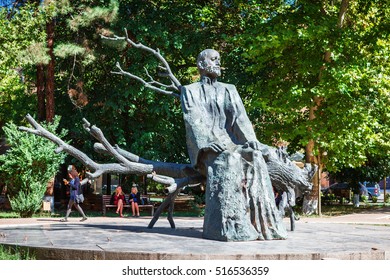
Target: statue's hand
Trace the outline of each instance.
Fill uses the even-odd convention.
[[[212,151],[216,153],[220,153],[226,150],[227,148],[223,145],[216,143],[211,143],[210,145],[202,149],[202,150],[206,152],[208,151]]]
[[[243,146],[244,149],[249,147],[253,149],[254,150],[261,150],[261,145],[259,141],[255,140],[256,141],[250,141],[246,142]]]

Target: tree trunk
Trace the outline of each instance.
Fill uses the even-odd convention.
[[[313,179],[313,188],[309,195],[308,193],[304,198],[302,213],[309,215],[315,213],[321,215],[320,205],[319,198],[320,192],[321,187],[320,182],[322,170],[321,161],[321,154],[314,156],[314,149],[315,143],[314,139],[311,139],[306,147],[306,162],[316,164],[318,167],[318,171],[315,175]],[[339,13],[337,27],[341,29],[343,28],[349,4],[349,0],[342,0]],[[313,98],[314,102],[314,106],[310,108],[309,120],[313,120],[316,116],[315,117],[315,112],[322,102],[322,98],[317,96]],[[324,54],[324,60],[325,64],[330,63],[331,61],[331,52],[327,50]],[[318,78],[318,81],[321,82],[322,78],[322,74],[326,67],[325,65],[321,66]],[[321,13],[327,13],[324,6]]]
[[[321,189],[321,183],[320,185],[322,170],[322,166],[320,162],[320,156],[316,157],[313,157],[313,159],[312,163],[317,165],[318,169],[313,178],[313,187],[312,191],[308,194],[304,196],[304,198],[302,212],[306,215],[316,214],[321,215],[320,200],[319,200]]]
[[[46,120],[46,108],[45,103],[46,105],[45,98],[45,80],[44,65],[42,64],[38,64],[37,67],[37,78],[36,82],[37,92],[37,116],[39,121],[41,122]]]
[[[319,159],[314,155],[314,151],[315,141],[311,139],[306,147],[305,154],[306,152],[305,158],[306,162],[314,164],[318,166],[318,169],[313,178],[313,187],[312,191],[308,194],[304,196],[303,207],[302,212],[307,215],[316,214],[314,213],[321,214],[318,209],[319,203],[318,205],[318,200],[320,189],[320,178],[322,170],[319,165]],[[316,105],[310,108],[309,120],[313,120],[315,117],[315,110],[317,109],[317,105],[320,105],[320,100],[317,100]]]
[[[342,1],[339,13],[338,24],[338,28],[343,28],[345,20],[345,16],[346,16],[349,4],[349,0],[342,0]]]
[[[49,21],[46,26],[47,36],[47,46],[49,50],[50,61],[49,62],[47,68],[46,91],[46,121],[52,122],[55,114],[54,90],[55,75],[54,68],[55,63],[55,59],[53,51],[54,45],[54,29],[55,25],[54,20]]]

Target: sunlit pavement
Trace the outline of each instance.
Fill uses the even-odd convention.
[[[224,242],[202,239],[203,218],[175,218],[176,229],[171,229],[168,221],[164,218],[160,218],[152,229],[147,228],[151,217],[127,218],[93,217],[84,222],[79,222],[80,218],[70,218],[68,223],[61,223],[59,218],[5,219],[0,219],[0,244],[23,248],[27,247],[38,259],[153,259],[178,259],[182,260],[191,259],[243,259],[284,260],[341,259],[345,260],[354,259],[371,260],[375,259],[390,260],[390,207],[375,211],[334,217],[302,218],[296,222],[296,228],[294,232],[288,231],[289,237],[285,240],[234,242]],[[285,219],[286,228],[290,229],[289,220]]]

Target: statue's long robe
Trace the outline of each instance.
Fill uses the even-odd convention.
[[[233,149],[236,145],[243,145],[248,141],[256,141],[256,137],[250,121],[247,115],[241,99],[234,85],[216,82],[215,87],[206,83],[199,82],[183,87],[181,97],[187,136],[187,145],[191,163],[197,164],[199,154],[203,148],[207,147],[212,143],[224,145],[229,149]]]
[[[248,141],[257,141],[252,125],[247,115],[241,99],[234,85],[213,81],[204,77],[201,82],[182,87],[181,94],[182,107],[186,130],[187,146],[191,162],[207,179],[206,190],[206,207],[203,234],[205,238],[221,240],[228,240],[281,239],[287,236],[281,216],[275,205],[274,195],[266,164],[261,152],[243,148]],[[223,153],[214,153],[207,148],[213,143],[225,148]],[[248,150],[250,155],[248,159]]]

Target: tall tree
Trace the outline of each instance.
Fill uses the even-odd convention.
[[[35,4],[16,5],[19,4],[25,4],[18,1],[9,1],[8,5],[0,8],[0,39],[1,43],[0,60],[0,128],[7,122],[11,120],[18,122],[24,117],[27,112],[36,112],[36,106],[35,96],[33,95],[35,84],[34,65],[47,63],[48,59],[46,55],[46,51],[42,43],[45,39],[45,33],[42,28],[42,24],[45,20],[43,14],[38,12]]]
[[[54,65],[55,67],[54,46],[54,35],[55,23],[54,19],[49,19],[46,24],[47,42],[48,54],[50,58],[47,67],[46,85],[45,89],[46,93],[46,121],[52,122],[54,118],[55,112],[54,89],[55,91],[55,72]]]
[[[119,62],[125,69],[138,74],[143,73],[145,68],[149,69],[149,74],[154,75],[157,61],[151,56],[122,42],[114,42],[100,39],[100,34],[124,36],[124,28],[127,28],[130,37],[137,42],[141,42],[153,47],[158,47],[171,66],[173,71],[184,85],[198,79],[195,63],[197,54],[205,48],[215,48],[226,54],[224,63],[229,69],[228,74],[224,76],[225,81],[237,81],[242,66],[236,67],[239,57],[230,54],[234,44],[227,44],[227,39],[238,32],[237,24],[242,24],[241,13],[251,5],[228,4],[223,1],[197,1],[193,2],[183,1],[160,1],[128,0],[119,2],[117,21],[107,15],[103,18],[104,10],[90,5],[88,9],[74,8],[76,12],[67,14],[68,21],[58,20],[57,24],[62,42],[57,43],[56,55],[63,59],[58,59],[58,66],[61,73],[57,81],[61,92],[67,91],[75,104],[72,110],[66,110],[63,106],[69,107],[69,100],[64,99],[58,105],[58,110],[71,116],[62,119],[70,123],[79,123],[81,115],[98,124],[105,132],[110,141],[118,143],[145,157],[157,160],[178,161],[188,160],[185,149],[185,142],[180,103],[170,97],[156,95],[140,84],[127,78],[114,75],[110,72],[115,70],[115,63]],[[80,107],[77,101],[82,94],[88,97],[88,103]],[[71,135],[83,138],[79,128],[75,127]],[[96,17],[97,13],[101,15],[100,19]],[[243,32],[243,25],[238,29]],[[82,140],[79,145],[85,145]],[[90,146],[82,148],[88,150]]]
[[[368,155],[389,153],[389,90],[390,86],[389,73],[389,34],[388,29],[390,8],[381,1],[344,1],[296,1],[283,5],[271,15],[241,37],[241,44],[246,47],[246,59],[253,65],[249,70],[251,75],[258,75],[258,80],[250,86],[256,91],[252,97],[250,105],[257,118],[257,128],[262,138],[274,142],[282,140],[288,142],[291,150],[306,148],[307,159],[320,165],[331,171],[337,170],[346,166],[355,167],[365,164]],[[306,212],[314,212],[319,190],[318,182],[308,200],[313,207]]]

